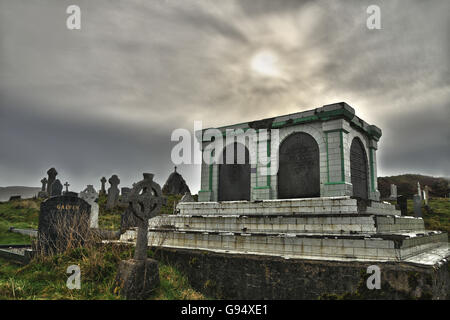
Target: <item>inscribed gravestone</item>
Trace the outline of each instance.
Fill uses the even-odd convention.
[[[60,181],[61,180],[57,179],[52,183],[51,190],[51,196],[60,196],[62,193],[63,186]]]
[[[391,184],[390,187],[390,197],[388,197],[392,200],[398,199],[397,198],[397,186],[395,184]]]
[[[119,198],[119,192],[118,185],[120,184],[120,180],[117,175],[113,175],[108,181],[111,185],[108,189],[108,194],[106,208],[111,209],[116,205],[117,205]]]
[[[98,224],[99,206],[97,202],[96,201],[98,197],[98,194],[93,186],[94,185],[87,185],[87,186],[81,193],[80,191],[79,197],[84,200],[91,205],[90,226],[92,228],[98,228]]]
[[[48,199],[41,203],[39,218],[38,235],[38,250],[44,254],[48,254],[62,252],[69,248],[73,248],[83,245],[88,238],[90,210],[90,205],[82,199],[69,195],[57,196]]]

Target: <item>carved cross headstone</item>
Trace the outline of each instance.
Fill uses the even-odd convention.
[[[90,222],[90,228],[98,228],[98,224],[99,206],[97,202],[96,201],[98,197],[98,194],[93,185],[87,185],[87,186],[81,193],[80,191],[79,197],[84,200],[89,204],[91,205]]]
[[[116,286],[127,299],[146,299],[156,288],[159,284],[159,277],[158,262],[147,257],[148,237],[148,219],[157,215],[163,203],[165,203],[165,199],[162,195],[161,189],[159,185],[153,181],[153,174],[144,173],[144,179],[134,185],[128,197],[129,203],[129,208],[138,221],[138,231],[134,259],[123,261],[119,264],[118,272],[115,280]]]
[[[64,185],[66,188],[66,192],[69,192],[68,187],[71,185],[67,182],[66,181]]]
[[[113,208],[118,202],[119,198],[119,192],[118,185],[120,184],[120,180],[117,175],[113,175],[108,181],[111,185],[108,189],[108,195],[106,207],[109,209]]]
[[[50,195],[52,195],[52,186],[55,181],[57,174],[58,174],[55,168],[50,168],[47,172],[48,176],[47,193]]]
[[[101,181],[101,187],[100,194],[104,194],[102,195],[106,194],[106,192],[105,185],[107,181],[105,177],[102,177],[100,181]]]
[[[41,181],[42,184],[41,191],[46,191],[46,187],[47,183],[48,180],[44,177]]]
[[[153,174],[143,173],[144,179],[135,185],[128,196],[128,199],[130,204],[130,208],[133,213],[138,219],[138,232],[135,253],[134,259],[138,260],[147,259],[148,231],[149,219],[156,216],[159,212],[162,205],[166,203],[166,198],[162,196],[162,192],[160,186],[153,181]]]

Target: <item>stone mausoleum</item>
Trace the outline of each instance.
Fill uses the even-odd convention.
[[[194,287],[203,290],[210,283],[215,283],[208,294],[220,297],[240,299],[256,298],[315,299],[325,294],[344,294],[361,291],[362,276],[368,266],[375,265],[382,269],[383,298],[445,298],[449,288],[448,265],[448,240],[446,232],[425,230],[423,218],[402,215],[391,203],[379,201],[377,186],[377,151],[381,130],[356,116],[354,109],[345,103],[336,103],[311,110],[278,117],[218,128],[216,135],[241,134],[278,129],[276,134],[256,135],[256,145],[265,144],[266,148],[256,148],[245,139],[240,141],[245,147],[240,163],[203,163],[201,174],[201,188],[198,202],[180,202],[177,206],[177,214],[160,216],[151,219],[149,225],[149,245],[160,248],[159,253],[178,265],[187,275]],[[205,130],[197,134],[206,158],[215,156],[209,147],[212,137],[206,137]],[[230,154],[236,157],[239,143],[230,138],[221,151],[223,160]],[[260,171],[260,162],[251,160],[264,156],[270,159],[264,166],[276,165],[278,170]],[[135,241],[137,231],[129,230],[121,236],[121,241]],[[232,147],[233,153],[225,152]]]
[[[227,132],[244,132],[250,128],[257,130],[263,129],[270,130],[278,129],[279,137],[278,154],[272,154],[270,137],[262,142],[259,135],[255,136],[257,144],[267,144],[266,149],[257,148],[252,152],[267,152],[267,156],[279,163],[279,170],[272,175],[261,175],[257,163],[236,165],[218,164],[202,164],[201,187],[199,194],[199,201],[220,201],[278,199],[343,196],[358,197],[364,199],[379,200],[379,193],[377,189],[376,153],[381,131],[378,127],[369,124],[354,114],[355,110],[347,104],[343,102],[320,107],[316,109],[268,119],[218,128],[225,136]],[[226,148],[235,147],[236,141],[224,146]],[[201,142],[203,147],[211,143],[209,139]],[[246,152],[250,153],[251,148],[246,144]]]

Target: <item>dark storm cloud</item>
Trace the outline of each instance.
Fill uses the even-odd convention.
[[[224,1],[193,0],[183,1],[77,1],[82,11],[82,31],[70,31],[65,28],[66,8],[72,2],[49,0],[36,2],[0,0],[0,143],[0,185],[36,185],[50,165],[55,167],[78,190],[102,177],[117,173],[125,186],[137,180],[143,171],[155,172],[157,181],[163,182],[171,171],[170,150],[174,144],[170,140],[172,129],[183,127],[192,130],[193,120],[202,120],[205,127],[225,125],[299,111],[338,101],[346,101],[355,108],[358,116],[384,129],[378,152],[380,175],[407,171],[450,176],[449,155],[450,47],[448,37],[450,3],[446,1],[298,1],[246,0]],[[373,3],[381,6],[382,30],[366,29],[367,7]],[[184,166],[180,169],[194,192],[199,188],[199,167]]]

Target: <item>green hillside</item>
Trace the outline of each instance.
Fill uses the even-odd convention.
[[[386,177],[378,177],[378,189],[380,192],[382,198],[387,198],[390,194],[390,185],[393,184],[397,185],[397,189],[398,195],[404,195],[411,199],[417,192],[417,182],[419,182],[422,188],[428,186],[430,190],[430,196],[439,197],[443,198],[448,197],[450,190],[450,186],[449,188],[450,181],[445,178],[428,176],[416,174],[405,174],[403,175],[394,176]]]

